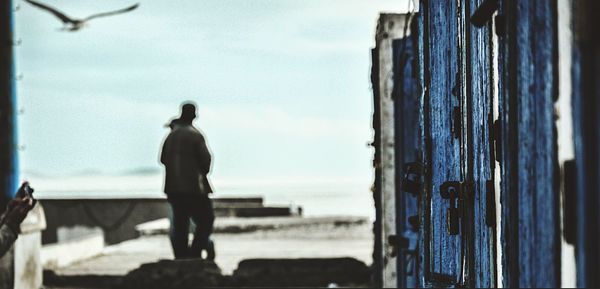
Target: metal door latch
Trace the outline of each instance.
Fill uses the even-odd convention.
[[[411,162],[404,165],[404,175],[401,184],[401,189],[404,191],[416,196],[418,195],[422,188],[422,177],[424,170],[424,165],[420,162]]]
[[[447,181],[440,185],[440,196],[444,199],[448,199],[450,202],[450,208],[447,209],[446,218],[447,230],[449,235],[458,235],[460,231],[460,221],[459,221],[462,216],[462,212],[463,206],[461,205],[461,201],[465,196],[472,188],[472,182]]]

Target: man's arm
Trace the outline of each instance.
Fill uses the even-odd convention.
[[[208,148],[205,140],[202,136],[199,139],[197,147],[196,145],[197,150],[197,154],[201,172],[206,175],[207,174],[208,174],[210,170],[212,157]]]
[[[12,246],[16,240],[20,231],[20,225],[26,217],[28,213],[36,203],[32,195],[34,190],[30,187],[28,182],[24,182],[19,189],[14,199],[10,200],[4,213],[2,214],[0,222],[0,257],[2,257]]]
[[[167,160],[167,156],[169,148],[169,137],[167,137],[164,142],[161,150],[160,161],[163,165],[166,165]]]
[[[12,246],[16,240],[20,231],[20,225],[23,221],[33,206],[33,199],[27,197],[22,199],[18,198],[11,200],[7,208],[7,212],[3,216],[2,223],[0,226],[0,257],[2,257]]]
[[[4,255],[12,246],[16,240],[18,235],[17,235],[16,231],[15,231],[6,224],[3,224],[0,228],[0,257]]]

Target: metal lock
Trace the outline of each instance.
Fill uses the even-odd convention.
[[[458,235],[460,231],[460,221],[459,223],[460,215],[459,205],[462,189],[462,182],[444,182],[440,187],[440,194],[443,199],[448,199],[450,202],[450,208],[447,209],[446,214],[446,219],[447,231],[449,235]]]

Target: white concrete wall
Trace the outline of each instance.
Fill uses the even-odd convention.
[[[14,257],[14,288],[25,289],[36,289],[41,288],[42,284],[43,269],[40,262],[41,232],[33,232],[20,235],[15,244]]]
[[[20,226],[21,232],[14,246],[14,288],[25,289],[37,289],[41,288],[43,281],[43,268],[40,261],[41,241],[41,231],[46,228],[46,222],[43,207],[38,203],[28,215]]]
[[[64,242],[46,245],[42,247],[40,261],[44,269],[49,269],[63,267],[78,261],[84,260],[101,254],[104,247],[104,236],[102,232],[95,232],[87,236],[82,237]]]
[[[381,111],[380,115],[381,131],[381,135],[380,143],[382,179],[381,187],[382,195],[382,216],[377,216],[382,218],[382,239],[384,243],[382,247],[383,273],[383,287],[397,287],[397,272],[396,259],[390,255],[392,249],[388,241],[388,236],[396,234],[396,211],[395,200],[396,192],[395,173],[396,169],[395,167],[394,118],[394,102],[392,98],[393,84],[393,53],[392,44],[393,40],[401,38],[408,35],[404,35],[407,14],[381,14],[376,33],[376,47],[379,57],[379,77],[380,105]],[[408,28],[405,32],[408,34]]]

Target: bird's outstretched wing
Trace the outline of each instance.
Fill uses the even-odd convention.
[[[42,3],[31,0],[24,0],[27,2],[34,6],[35,6],[44,10],[48,11],[57,17],[64,23],[72,23],[75,21],[63,13],[54,8]]]
[[[87,17],[82,21],[87,21],[92,19],[102,17],[114,15],[124,13],[131,11],[135,9],[139,6],[139,3],[137,3],[133,5],[126,8],[114,11],[101,13],[95,14]],[[26,0],[29,1],[31,0]]]

